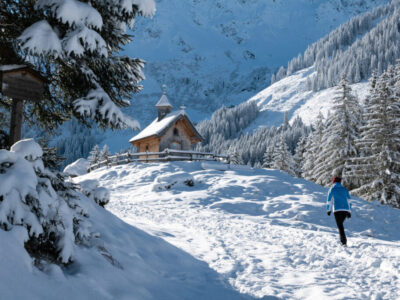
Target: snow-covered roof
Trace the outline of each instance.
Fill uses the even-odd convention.
[[[159,101],[157,102],[156,107],[171,107],[172,109],[172,106],[169,101],[165,93],[161,96],[161,97]]]
[[[25,65],[19,65],[14,64],[10,65],[0,65],[0,71],[4,71],[2,72],[17,70],[27,68],[27,66]]]
[[[195,134],[201,139],[202,139],[200,135],[195,128],[188,117],[184,110],[179,110],[170,113],[160,120],[157,118],[137,135],[130,140],[131,143],[140,140],[153,136],[160,136],[177,121],[182,118],[186,119],[186,120],[191,127]]]

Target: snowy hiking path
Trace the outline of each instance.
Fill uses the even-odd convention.
[[[237,290],[256,297],[273,296],[285,299],[358,299],[362,298],[395,299],[400,296],[400,235],[397,229],[400,224],[400,212],[391,208],[354,199],[353,219],[344,222],[349,242],[349,248],[339,246],[337,230],[333,218],[325,215],[325,203],[326,189],[303,180],[293,178],[280,172],[271,170],[246,170],[228,171],[202,170],[199,163],[169,163],[165,164],[131,165],[99,170],[83,177],[100,179],[100,184],[109,188],[112,196],[108,209],[128,223],[162,238],[198,259],[206,262]],[[195,184],[192,188],[182,184],[173,186],[170,190],[155,191],[153,182],[160,176],[167,177],[178,172],[193,177]]]

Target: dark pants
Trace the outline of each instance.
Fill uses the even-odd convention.
[[[343,224],[348,214],[348,212],[344,211],[339,211],[334,213],[335,218],[339,232],[340,236],[340,240],[343,246],[347,244],[347,239],[345,233]]]

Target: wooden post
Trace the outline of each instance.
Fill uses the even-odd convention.
[[[10,146],[11,146],[15,143],[21,139],[21,134],[23,115],[23,100],[19,99],[14,99],[12,103],[11,121],[10,128]]]

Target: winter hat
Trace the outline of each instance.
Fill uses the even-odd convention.
[[[332,184],[336,182],[340,183],[342,179],[340,177],[336,176],[334,177],[333,178]]]

